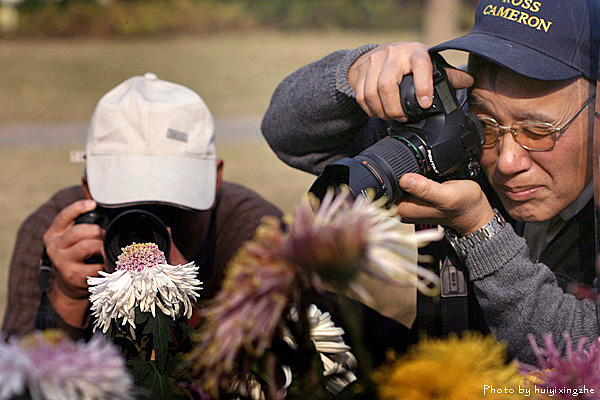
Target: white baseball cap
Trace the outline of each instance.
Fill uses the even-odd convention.
[[[152,73],[147,73],[143,76],[135,76],[123,82],[103,96],[96,107],[88,129],[85,152],[87,181],[91,197],[98,203],[105,206],[119,206],[140,203],[161,203],[199,210],[209,209],[213,205],[215,197],[217,168],[213,118],[207,106],[199,95],[187,87],[159,79]]]

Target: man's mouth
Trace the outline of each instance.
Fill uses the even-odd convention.
[[[529,200],[535,197],[540,190],[541,186],[536,186],[532,185],[528,186],[523,186],[511,187],[502,185],[501,188],[505,195],[511,200],[521,202]]]

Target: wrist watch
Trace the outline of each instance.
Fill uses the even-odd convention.
[[[503,229],[506,224],[505,220],[498,210],[494,209],[495,214],[492,220],[479,229],[469,234],[462,236],[452,229],[448,228],[444,231],[447,239],[458,256],[463,260],[465,260],[469,252],[478,245],[490,239]]]

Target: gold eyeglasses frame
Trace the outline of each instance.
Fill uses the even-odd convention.
[[[479,116],[477,117],[482,123],[494,128],[498,131],[494,133],[494,141],[491,143],[487,143],[487,134],[486,137],[486,143],[481,147],[488,148],[493,147],[500,139],[504,135],[504,131],[508,130],[519,145],[525,149],[531,151],[548,151],[554,148],[557,140],[557,135],[561,132],[587,107],[596,96],[590,96],[584,103],[578,111],[567,121],[559,128],[554,127],[552,124],[543,122],[539,123],[524,121],[517,121],[512,123],[511,126],[504,126],[499,124],[495,119],[489,117]],[[549,148],[539,149],[533,148],[525,145],[519,141],[519,133],[517,129],[525,124],[526,125],[534,126],[538,129],[543,128],[548,129],[548,132],[543,134],[532,133],[532,135],[536,135],[540,137],[546,137],[551,135],[552,139],[552,144]]]

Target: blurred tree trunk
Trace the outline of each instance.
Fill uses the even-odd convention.
[[[424,42],[431,45],[434,45],[453,38],[460,35],[460,14],[461,0],[425,0],[424,28]]]

